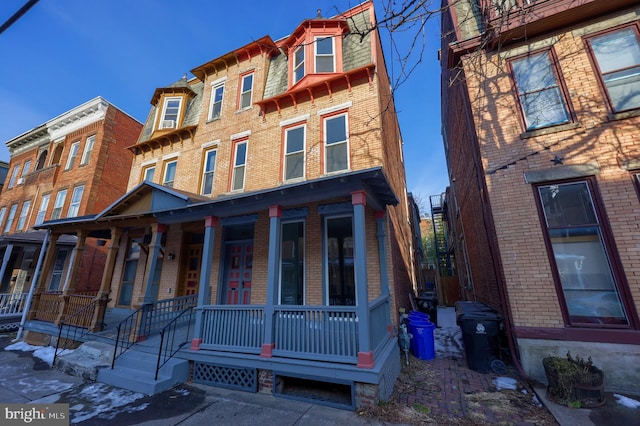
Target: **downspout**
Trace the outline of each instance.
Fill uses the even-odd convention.
[[[37,263],[34,278],[32,281],[23,312],[20,325],[16,337],[12,342],[16,342],[20,340],[26,319],[29,312],[34,292],[37,285],[40,277],[41,267],[44,257],[51,232],[49,228],[44,237]]]

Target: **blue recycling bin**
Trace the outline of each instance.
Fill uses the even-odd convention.
[[[424,360],[430,360],[435,358],[434,335],[435,323],[418,321],[415,327],[415,331],[414,338],[416,342],[415,346],[417,351],[413,354],[418,358]]]
[[[408,332],[414,337],[410,341],[410,348],[411,352],[415,355],[416,349],[415,347],[417,338],[416,339],[415,323],[420,321],[429,323],[430,321],[428,314],[418,311],[411,311],[408,315]]]

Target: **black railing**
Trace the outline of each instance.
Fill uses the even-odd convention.
[[[160,343],[154,381],[157,380],[160,368],[163,366],[188,342],[190,331],[193,307],[189,307],[184,310],[160,331]],[[176,337],[178,328],[184,325],[186,322],[186,333],[183,340],[178,337],[178,341],[176,344]]]
[[[190,295],[159,301],[143,305],[117,325],[117,334],[111,367],[113,370],[117,358],[133,346],[136,342],[144,340],[153,333],[163,330],[169,325],[174,322],[179,323],[176,320],[182,316],[183,312],[190,311],[197,305],[197,295]]]
[[[111,370],[114,368],[116,359],[136,343],[141,335],[139,332],[139,326],[141,326],[139,318],[142,318],[142,314],[143,310],[148,310],[152,305],[143,305],[118,324],[115,344],[111,366]]]
[[[64,321],[61,321],[59,325],[59,331],[53,358],[52,365],[55,365],[55,361],[59,353],[59,348],[61,353],[68,348],[71,343],[79,341],[89,332],[90,326],[97,306],[101,299],[95,299],[89,304],[81,308],[72,314],[67,316]],[[67,330],[65,336],[63,337],[63,330]]]

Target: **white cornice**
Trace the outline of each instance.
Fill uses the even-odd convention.
[[[51,120],[46,123],[50,137],[54,140],[61,138],[72,132],[104,118],[109,104],[102,97],[97,97],[92,100],[73,109]]]

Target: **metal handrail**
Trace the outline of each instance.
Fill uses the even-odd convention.
[[[69,342],[80,340],[88,333],[91,324],[86,322],[87,318],[92,319],[97,305],[100,301],[100,299],[95,299],[89,304],[82,307],[72,314],[67,316],[64,321],[61,321],[59,325],[59,331],[53,358],[52,365],[55,365],[55,361],[58,355],[58,350],[62,341],[64,340],[63,346],[60,353],[66,349]],[[66,327],[67,332],[63,340],[62,337],[63,330]],[[76,321],[79,317],[82,321]],[[73,331],[73,335],[71,336],[72,331]]]
[[[157,380],[160,368],[164,366],[188,341],[192,317],[193,307],[189,307],[184,310],[164,327],[160,332],[160,343],[154,380]],[[176,333],[180,320],[188,311],[189,315],[187,322],[186,341],[178,343],[177,347],[174,348]],[[165,333],[169,331],[169,335],[165,343]]]
[[[111,366],[111,370],[114,368],[116,359],[134,345],[137,340],[137,334],[133,342],[131,342],[131,334],[137,324],[138,326],[138,316],[148,305],[143,305],[131,314],[117,325],[117,332]],[[121,343],[121,335],[123,337]],[[119,348],[121,352],[117,352]]]

